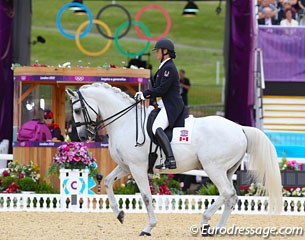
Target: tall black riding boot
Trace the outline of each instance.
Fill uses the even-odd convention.
[[[162,164],[156,166],[157,169],[162,169],[163,167],[171,169],[176,169],[176,163],[172,150],[169,140],[162,128],[158,128],[155,135],[157,139],[159,144],[166,156],[166,159],[163,166]]]

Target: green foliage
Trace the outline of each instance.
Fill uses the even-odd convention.
[[[305,187],[302,188],[290,189],[289,190],[283,189],[282,192],[283,197],[305,197]]]
[[[249,188],[250,189],[245,190],[242,192],[241,193],[242,195],[249,196],[265,196],[267,194],[267,190],[262,184],[258,183],[257,184],[255,183],[251,183],[251,184]]]
[[[214,184],[210,183],[206,183],[206,185],[202,185],[202,187],[196,192],[200,195],[219,195],[219,192],[217,188]]]
[[[43,181],[39,183],[35,186],[35,193],[46,194],[55,194],[59,192],[55,190],[52,185],[51,185],[47,183],[45,182],[47,181]]]
[[[180,183],[173,178],[175,176],[172,174],[155,174],[151,176],[149,176],[149,180],[150,188],[152,194],[167,195],[174,195],[172,194],[178,195],[182,195],[183,193],[181,190]]]
[[[21,191],[35,191],[35,188],[36,184],[31,177],[24,177],[19,180],[19,186]]]
[[[12,161],[8,163],[8,170],[9,174],[11,177],[15,177],[17,179],[25,177],[29,177],[33,179],[35,183],[36,182],[39,181],[40,176],[39,172],[39,168],[38,165],[33,163],[32,161],[28,164],[21,164],[17,161]]]
[[[10,176],[6,176],[8,177],[2,177],[2,183],[1,185],[4,190],[10,186],[13,182],[18,185],[19,180],[14,177]]]
[[[122,185],[118,188],[114,190],[114,193],[117,194],[125,194],[132,195],[139,192],[138,186],[137,185],[134,180],[128,180],[128,181],[124,186],[124,184]]]
[[[166,175],[168,174],[159,175],[161,174],[154,174],[153,176],[149,176],[149,180],[150,188],[152,194],[167,195],[182,195],[183,193],[181,190],[179,182],[173,179],[173,175],[172,174]],[[119,188],[115,189],[114,192],[116,194],[134,194],[139,192],[138,186],[137,185],[134,179],[133,179],[130,175],[126,184],[122,184]]]
[[[49,167],[46,174],[46,177],[50,177],[53,176],[53,175],[58,177],[59,175],[59,169],[60,169],[58,164],[54,163],[55,162],[52,162]]]

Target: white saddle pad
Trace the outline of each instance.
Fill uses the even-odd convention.
[[[173,135],[171,143],[174,144],[191,144],[192,136],[192,131],[194,123],[195,117],[194,119],[193,115],[189,115],[189,117],[185,119],[185,127],[177,127],[173,129]]]

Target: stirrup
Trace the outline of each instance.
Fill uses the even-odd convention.
[[[166,158],[165,162],[161,163],[160,165],[156,165],[155,167],[156,169],[165,170],[166,168],[171,169],[176,169],[176,164],[175,160],[167,160]]]
[[[157,165],[156,164],[155,168],[161,170],[165,170],[166,168],[164,163],[161,164]]]

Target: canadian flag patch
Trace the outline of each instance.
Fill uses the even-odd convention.
[[[185,129],[183,130],[181,130],[180,133],[179,141],[182,142],[188,142],[189,140],[189,131]]]
[[[167,71],[164,71],[164,76],[167,77],[169,76],[169,71],[165,70]]]

